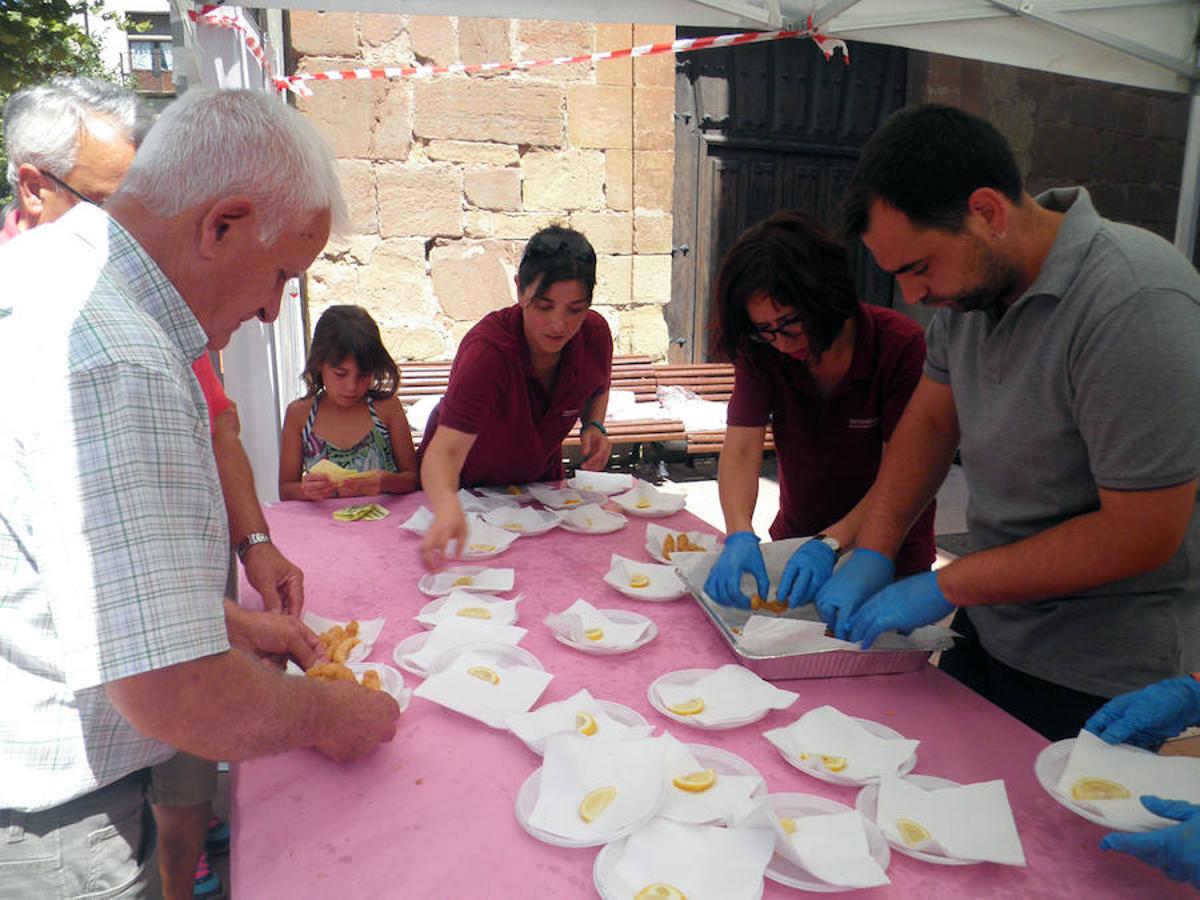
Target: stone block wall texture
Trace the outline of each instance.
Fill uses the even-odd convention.
[[[1115,85],[1044,72],[930,54],[927,58],[921,100],[958,106],[987,118],[1010,140],[1032,194],[1057,186],[1081,185],[1087,188],[1099,212],[1108,218],[1141,226],[1173,241],[1188,119],[1188,95]]]
[[[334,149],[350,211],[350,232],[334,240],[307,273],[311,321],[332,303],[356,303],[366,307],[379,324],[390,351],[398,361],[450,359],[466,331],[485,314],[515,301],[513,278],[525,241],[537,230],[555,222],[582,230],[597,248],[598,278],[593,307],[610,321],[617,353],[666,358],[667,331],[661,308],[670,299],[671,265],[674,65],[670,58],[542,68],[496,75],[315,83],[313,96],[296,103]],[[674,27],[377,14],[290,12],[292,71],[307,72],[368,66],[497,62],[579,54],[674,39]]]

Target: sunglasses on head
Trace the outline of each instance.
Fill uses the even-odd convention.
[[[597,260],[594,251],[590,246],[585,245],[580,249],[577,242],[564,239],[550,240],[536,236],[527,243],[522,259],[535,259],[550,258],[565,254],[573,255],[576,260],[586,263],[593,263]]]

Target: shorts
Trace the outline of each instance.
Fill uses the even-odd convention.
[[[217,786],[218,764],[180,751],[166,761],[151,768],[150,802],[156,806],[179,807],[192,806],[211,802],[216,793]]]

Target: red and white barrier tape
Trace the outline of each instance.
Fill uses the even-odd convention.
[[[278,91],[289,89],[300,95],[312,96],[312,92],[304,82],[403,78],[408,77],[420,78],[451,74],[474,74],[523,70],[552,66],[588,63],[658,55],[684,53],[703,49],[808,37],[814,41],[828,61],[839,49],[846,64],[850,62],[849,51],[844,41],[823,35],[813,26],[811,16],[804,29],[779,30],[764,32],[748,32],[682,39],[596,53],[540,59],[466,65],[430,66],[377,67],[298,74],[281,78],[274,75],[257,38],[236,19],[222,13],[229,12],[220,7],[204,6],[199,14],[189,13],[196,23],[234,30],[243,36],[246,46],[263,67],[267,77]]]

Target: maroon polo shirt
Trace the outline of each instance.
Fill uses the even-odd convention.
[[[774,540],[817,533],[846,515],[871,487],[879,467],[883,444],[889,439],[922,374],[925,351],[924,333],[918,323],[890,309],[859,303],[855,351],[846,377],[828,398],[821,398],[805,364],[767,346],[749,348],[735,363],[735,383],[727,414],[728,425],[758,427],[772,424],[778,460],[780,510],[769,531]],[[929,570],[935,555],[933,528],[935,504],[931,503],[911,530],[896,558],[897,576]]]
[[[534,371],[529,347],[524,332],[521,306],[514,305],[488,314],[463,337],[452,367],[446,395],[430,415],[418,453],[418,467],[439,423],[476,436],[459,476],[462,487],[556,480],[563,477],[562,444],[589,400],[609,389],[611,377],[612,337],[604,317],[589,309],[578,333],[563,348],[553,389],[548,393]]]

